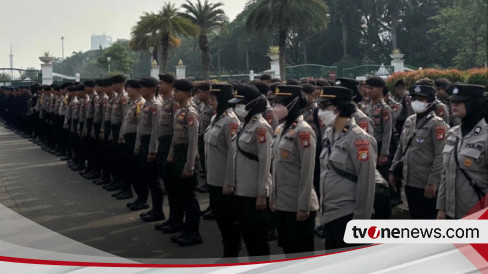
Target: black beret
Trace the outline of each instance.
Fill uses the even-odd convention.
[[[103,80],[101,79],[96,79],[95,81],[96,85],[101,86],[103,86]]]
[[[352,95],[352,91],[351,89],[339,86],[331,86],[329,87],[323,87],[323,89],[319,97],[316,101],[316,102],[320,102],[333,100],[337,100],[352,101],[353,99]]]
[[[395,83],[394,88],[399,87],[406,87],[406,84],[404,79],[400,79]]]
[[[272,78],[271,81],[271,83],[282,83],[282,80],[278,78]]]
[[[428,78],[425,78],[421,79],[415,82],[415,85],[423,85],[434,86],[434,81]]]
[[[311,84],[305,83],[307,84],[302,84],[302,91],[307,94],[311,94],[315,92],[316,88],[317,87]]]
[[[104,87],[108,87],[112,85],[112,83],[111,79],[103,79],[102,82],[102,86]]]
[[[235,93],[234,98],[229,101],[229,103],[238,103],[247,100],[252,100],[262,95],[260,93],[256,86],[248,84],[242,84],[244,85],[239,85],[237,88],[237,92]]]
[[[62,89],[68,88],[69,87],[73,85],[73,83],[71,82],[66,82],[62,84]]]
[[[117,84],[122,83],[126,81],[126,77],[122,75],[114,75],[116,76],[112,76],[110,79],[113,84]]]
[[[434,82],[435,87],[444,88],[442,89],[447,89],[451,83],[450,81],[444,78],[438,78],[440,79],[436,79]]]
[[[359,95],[359,92],[358,87],[359,83],[357,80],[350,78],[337,78],[335,84],[336,86],[340,86],[348,88],[352,90],[353,92],[353,97],[355,97]]]
[[[61,91],[62,87],[58,85],[55,85],[54,87],[55,91]],[[21,86],[20,88],[22,88]]]
[[[77,86],[77,91],[84,91],[85,89],[85,85],[81,84],[80,84],[78,85]]]
[[[175,77],[173,75],[169,74],[158,74],[160,82],[161,81],[163,81],[167,83],[171,84],[175,81]]]
[[[385,85],[385,80],[383,78],[376,76],[374,76],[369,78],[365,81],[366,85],[368,85],[372,87],[384,87]]]
[[[417,95],[415,96],[430,97],[435,96],[435,90],[432,86],[428,85],[417,85],[410,88],[409,92],[411,96]]]
[[[291,79],[286,81],[286,85],[300,85],[300,82],[298,80],[294,79]]]
[[[48,91],[52,88],[48,85],[43,85],[42,88],[43,90]]]
[[[207,82],[202,82],[198,84],[197,83],[196,88],[197,90],[208,91],[210,90],[210,84]]]
[[[258,78],[261,80],[271,80],[271,76],[268,74],[263,74]]]
[[[139,80],[139,85],[140,83],[141,87],[154,88],[158,85],[159,81],[156,79],[152,77],[146,77],[148,78],[143,78]]]
[[[69,92],[72,92],[77,91],[77,86],[73,85],[71,86],[70,86],[67,88]]]
[[[96,83],[95,81],[91,80],[86,80],[88,81],[84,81],[84,85],[87,87],[95,87]]]
[[[141,85],[139,81],[137,80],[127,80],[125,84],[125,87],[129,87],[137,89],[140,89],[141,87]]]
[[[329,82],[325,80],[316,80],[317,87],[318,86],[323,87],[327,86],[331,86]]]
[[[258,81],[253,81],[249,83],[257,87],[260,93],[264,95],[268,94],[269,88],[265,83]]]
[[[452,85],[452,94],[448,99],[455,101],[464,101],[469,99],[473,97],[478,97],[480,98],[486,96],[486,91],[487,93],[486,87],[479,85],[477,85],[465,84],[456,83]]]
[[[176,90],[188,92],[191,92],[194,87],[193,83],[190,80],[186,79],[179,79],[173,82],[173,88]]]

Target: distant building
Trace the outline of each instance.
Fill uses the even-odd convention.
[[[97,50],[101,48],[104,49],[111,46],[112,44],[112,37],[109,36],[104,33],[100,35],[94,34],[91,35],[91,50]]]

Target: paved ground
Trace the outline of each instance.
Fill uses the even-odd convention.
[[[221,254],[220,234],[215,222],[202,220],[201,225],[201,232],[204,243],[193,247],[180,247],[170,242],[169,236],[155,230],[152,223],[145,223],[140,220],[138,214],[145,211],[133,212],[126,207],[127,200],[119,202],[110,196],[111,192],[107,192],[100,187],[93,184],[68,168],[65,163],[23,138],[7,129],[0,122],[0,202],[4,205],[27,218],[45,227],[72,239],[109,253],[126,258],[218,258]],[[208,204],[208,194],[198,194],[201,208],[206,208]],[[271,242],[272,254],[281,254],[281,249],[276,246],[276,242]],[[323,240],[316,238],[316,250],[322,249],[324,245]],[[396,210],[395,215],[403,218],[405,212]],[[164,211],[168,212],[166,199]],[[242,256],[246,255],[243,247]]]

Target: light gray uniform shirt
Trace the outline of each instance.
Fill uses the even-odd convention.
[[[479,199],[476,193],[464,175],[456,165],[454,152],[456,140],[458,143],[458,161],[460,166],[476,183],[484,193],[488,193],[488,124],[482,119],[473,129],[470,133],[463,137],[460,126],[453,127],[448,134],[446,144],[443,153],[443,169],[438,193],[437,204],[437,209],[445,210],[446,214],[450,217],[458,219],[462,218],[478,203]]]
[[[188,107],[183,107],[179,109],[174,117],[174,122],[173,124],[174,132],[170,148],[169,155],[173,158],[173,146],[181,144],[188,144],[188,147],[186,161],[184,168],[184,170],[193,171],[194,169],[198,148],[198,136],[199,122],[198,115],[196,110],[193,106],[189,105]]]
[[[317,195],[313,187],[313,176],[315,163],[316,141],[314,130],[310,127],[301,114],[291,126],[284,132],[284,123],[280,124],[275,131],[275,137],[272,147],[272,184],[270,192],[270,203],[274,204],[276,210],[291,212],[296,212],[300,210],[309,212],[319,210],[319,205]]]
[[[157,118],[160,112],[161,106],[160,101],[155,99],[148,101],[146,101],[142,108],[141,113],[141,117],[138,123],[136,138],[135,151],[140,151],[140,137],[142,136],[151,135],[150,140],[148,154],[156,154],[158,147],[157,128],[158,120]]]

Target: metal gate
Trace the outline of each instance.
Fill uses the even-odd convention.
[[[0,68],[0,85],[3,86],[14,86],[12,87],[29,85],[35,83],[41,83],[42,77],[40,70],[28,70],[13,68]]]

